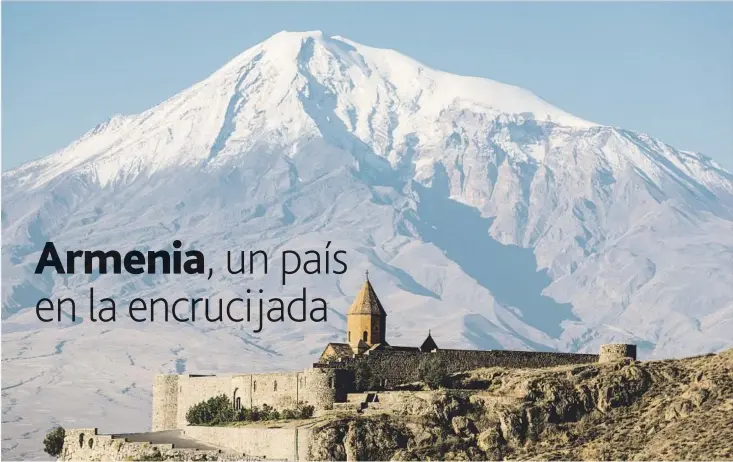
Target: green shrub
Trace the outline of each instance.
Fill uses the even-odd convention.
[[[65,435],[65,430],[62,426],[58,426],[51,429],[46,435],[43,441],[44,447],[44,451],[48,454],[53,457],[58,457],[62,452]]]
[[[186,419],[190,425],[221,425],[237,421],[242,422],[248,422],[289,419],[307,419],[314,416],[315,406],[298,403],[295,409],[286,409],[279,411],[266,403],[259,407],[255,406],[250,409],[242,408],[236,411],[232,408],[232,403],[226,395],[221,395],[196,404],[190,408],[186,415]]]
[[[281,414],[281,418],[285,420],[291,420],[299,418],[298,414],[294,410],[290,409],[284,409]]]
[[[237,413],[235,417],[237,421],[251,421],[252,419],[252,412],[250,409],[246,408],[240,408]]]
[[[297,408],[295,412],[297,416],[297,418],[302,419],[308,419],[313,417],[315,409],[313,405],[306,405],[302,403],[299,403]]]
[[[447,366],[442,360],[432,355],[429,355],[421,361],[418,367],[418,376],[420,380],[426,384],[429,388],[434,390],[440,388],[443,384],[447,376]]]
[[[146,453],[140,456],[135,460],[140,461],[164,461],[165,459],[164,457],[158,449],[154,449],[152,453]]]
[[[271,420],[276,420],[272,418],[272,416],[274,411],[273,407],[267,404],[263,404],[262,408],[260,411],[259,418],[264,421]]]
[[[199,403],[191,407],[187,413],[186,418],[189,424],[194,425],[217,425],[234,421],[235,415],[232,403],[226,395],[223,394]]]

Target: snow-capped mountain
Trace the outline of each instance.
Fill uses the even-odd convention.
[[[102,431],[132,431],[148,427],[152,374],[170,371],[197,373],[295,368],[312,363],[326,342],[343,339],[344,313],[367,271],[389,315],[387,339],[394,344],[418,345],[430,328],[439,347],[535,349],[594,352],[601,343],[625,341],[639,344],[642,358],[661,358],[717,351],[733,344],[733,176],[708,157],[675,149],[645,134],[591,123],[566,113],[525,90],[485,79],[459,76],[435,70],[394,51],[373,48],[318,32],[280,33],[241,54],[206,79],[139,115],[111,117],[63,150],[2,174],[3,456],[16,457],[40,456],[42,435],[55,421],[67,426],[100,426]],[[131,298],[182,297],[232,298],[262,288],[265,297],[296,297],[303,288],[329,302],[328,323],[267,323],[259,334],[251,323],[134,323],[123,315]],[[53,241],[60,250],[169,250],[174,239],[203,252],[215,276],[165,275],[33,274],[45,241]],[[346,249],[347,273],[293,276],[283,288],[274,259],[268,275],[230,275],[225,272],[227,253],[262,249],[275,256],[284,249],[325,251],[330,240],[329,250]],[[43,323],[37,320],[34,305],[42,297],[86,299],[92,286],[97,299],[112,297],[118,301],[118,321],[112,325],[89,321]]]

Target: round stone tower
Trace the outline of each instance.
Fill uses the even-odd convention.
[[[154,377],[153,388],[152,413],[152,431],[172,430],[177,428],[178,394],[178,375],[164,374],[159,374]]]
[[[343,384],[339,383],[342,370],[331,368],[311,368],[305,370],[306,394],[306,401],[310,404],[314,406],[316,410],[328,410],[333,409],[333,403],[338,401],[339,390],[343,388]]]
[[[636,345],[630,344],[605,344],[601,346],[600,351],[599,362],[602,363],[628,358],[636,360],[637,349]]]

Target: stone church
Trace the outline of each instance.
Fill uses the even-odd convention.
[[[379,350],[392,351],[429,352],[438,348],[429,332],[426,339],[420,347],[399,347],[391,346],[386,340],[387,314],[366,274],[367,278],[347,313],[346,343],[329,343],[320,357],[319,362],[328,362],[334,360],[343,359]]]

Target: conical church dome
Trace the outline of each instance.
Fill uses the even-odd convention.
[[[420,351],[425,352],[430,352],[439,348],[438,347],[435,341],[434,341],[429,331],[429,333],[426,339],[423,343],[420,348]]]
[[[386,316],[386,313],[373,288],[369,280],[367,279],[362,286],[360,291],[348,311],[348,315],[356,314],[377,315]]]

